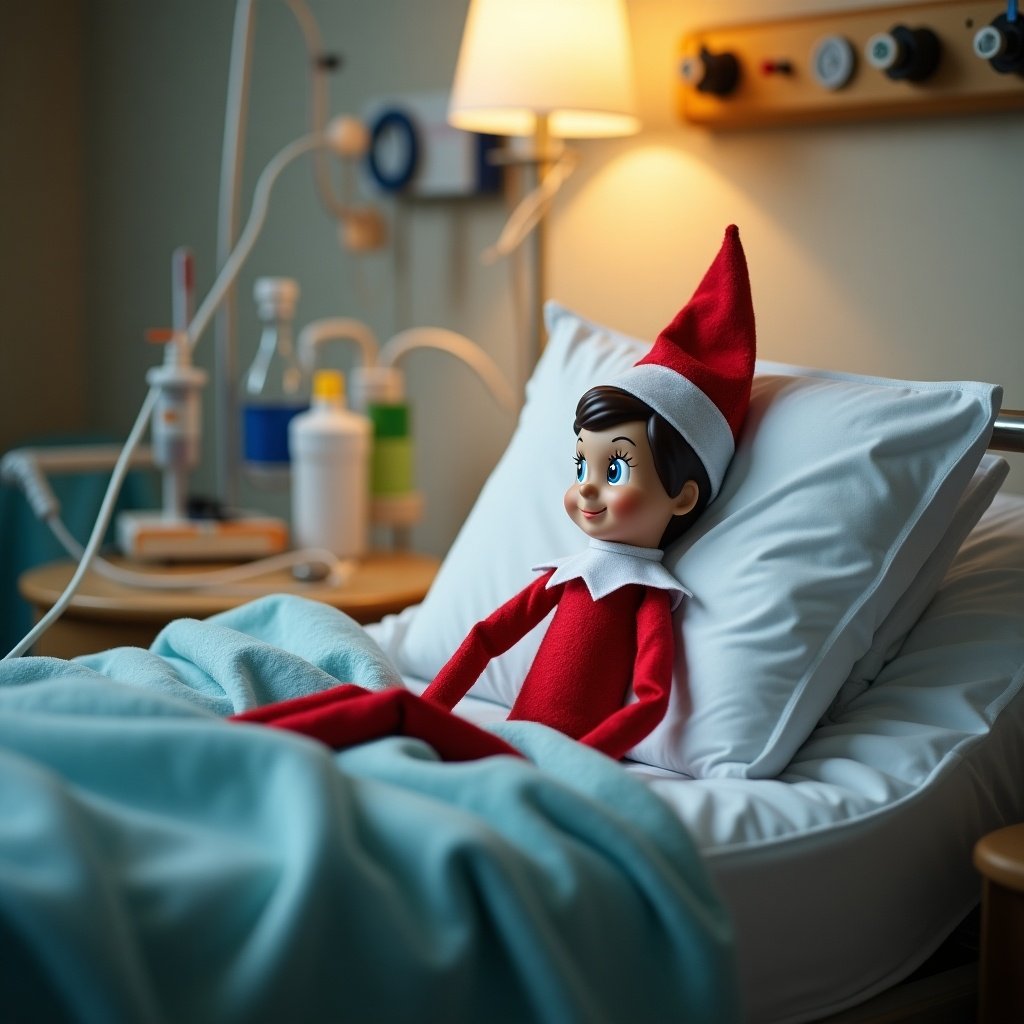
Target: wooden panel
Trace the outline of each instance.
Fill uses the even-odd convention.
[[[1024,109],[1024,74],[999,72],[974,52],[974,34],[1005,12],[1007,5],[989,0],[944,0],[936,2],[867,9],[708,29],[687,34],[681,42],[677,104],[680,117],[693,123],[721,129],[873,118]],[[939,40],[940,53],[935,72],[922,81],[896,80],[870,63],[866,55],[868,42],[880,33],[890,33],[897,24],[912,29],[929,28]],[[853,72],[843,86],[829,89],[815,78],[814,56],[820,43],[831,36],[848,42],[853,56]],[[711,55],[734,54],[739,64],[739,78],[734,90],[722,96],[698,89],[694,81],[704,72],[699,56],[705,48]],[[842,44],[837,44],[831,55],[841,58]]]

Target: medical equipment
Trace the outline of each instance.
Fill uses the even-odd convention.
[[[924,0],[917,2],[852,10],[828,10],[797,17],[703,26],[687,31],[678,44],[676,103],[678,115],[687,122],[719,131],[885,118],[965,115],[1024,109],[1024,37],[1013,0],[999,13],[1000,4],[985,0]]]
[[[181,334],[181,358],[190,353],[206,329],[252,250],[266,217],[271,190],[284,169],[300,157],[319,148],[327,148],[343,154],[347,138],[343,119],[334,119],[324,131],[307,134],[286,145],[267,164],[256,183],[251,212],[237,243],[221,269],[210,291]],[[25,653],[63,612],[94,561],[105,536],[124,477],[161,397],[161,385],[152,382],[117,460],[97,518],[87,543],[79,552],[80,562],[65,591],[36,625],[4,658],[18,657]],[[317,559],[333,566],[336,560],[331,552],[288,552],[275,558],[214,573],[200,573],[171,579],[151,580],[149,585],[160,587],[222,584],[262,574],[285,564],[298,564]],[[58,526],[60,516],[52,513],[47,521],[65,545],[77,547],[76,541]],[[132,584],[145,585],[137,574],[123,574],[134,578]]]
[[[475,372],[499,405],[514,414],[518,409],[516,398],[503,373],[487,353],[463,335],[448,329],[433,327],[415,327],[398,332],[381,347],[372,329],[357,319],[336,317],[310,322],[298,335],[299,362],[310,372],[314,370],[319,349],[328,342],[342,341],[354,343],[359,349],[359,362],[351,372],[351,407],[369,417],[374,426],[371,462],[371,523],[394,529],[396,547],[408,546],[408,530],[423,518],[423,497],[415,488],[413,477],[413,443],[410,431],[411,416],[406,400],[405,376],[398,364],[412,350],[429,347],[450,354]]]
[[[498,194],[503,178],[502,169],[494,158],[503,142],[499,137],[455,129],[446,119],[450,91],[445,89],[394,94],[368,102],[360,112],[369,132],[368,148],[363,166],[374,187],[388,194],[405,198],[449,200]]]
[[[297,543],[303,546],[326,548],[339,557],[347,558],[364,556],[369,546],[369,503],[370,461],[373,427],[368,417],[346,409],[343,374],[333,370],[318,370],[314,376],[311,409],[294,417],[289,424],[289,443],[292,465],[292,526]]]
[[[256,558],[285,549],[289,537],[285,522],[275,517],[232,511],[230,516],[194,518],[184,515],[186,473],[179,468],[174,483],[179,496],[169,500],[167,473],[163,515],[122,514],[118,528],[120,548],[135,558],[191,560],[219,558]],[[286,446],[288,418],[308,406],[308,384],[294,360],[280,374],[279,387],[273,383],[279,369],[261,364],[270,346],[268,361],[275,364],[290,344],[290,316],[266,325],[260,350],[247,377],[247,438],[252,444],[246,459],[246,478],[263,486],[286,486],[288,481]],[[218,215],[218,266],[225,266],[236,247],[238,214],[252,50],[255,0],[238,0],[231,49]],[[372,208],[356,205],[351,199],[354,164],[368,152],[369,131],[357,117],[342,115],[331,120],[331,151],[342,160],[343,182],[339,195],[332,186],[324,152],[313,147],[315,183],[324,206],[339,222],[339,238],[349,251],[365,252],[381,246],[387,234],[380,214]],[[232,276],[216,309],[214,435],[220,508],[235,510],[239,459],[238,430],[238,376],[235,363],[234,280]],[[325,51],[318,25],[305,0],[285,0],[303,35],[310,71],[309,105],[312,134],[324,132],[327,108],[327,76],[340,66],[339,58]],[[268,307],[284,313],[295,304],[288,301],[288,287],[262,283],[256,285],[256,301],[272,320]],[[186,290],[184,307],[176,284],[175,309],[187,308],[192,296]],[[286,411],[280,405],[286,396],[292,408]],[[277,339],[267,339],[276,329]]]
[[[193,311],[194,264],[191,251],[180,247],[172,256],[172,290],[173,328],[147,332],[148,341],[165,346],[163,363],[147,372],[147,383],[159,393],[151,424],[154,464],[162,470],[163,498],[161,511],[123,511],[117,518],[117,540],[119,548],[132,559],[142,561],[191,561],[258,558],[283,552],[288,546],[288,529],[280,518],[243,513],[220,517],[190,515],[188,508],[188,477],[199,461],[201,432],[201,393],[207,381],[207,373],[193,365],[187,331]],[[296,364],[295,373],[302,374]]]

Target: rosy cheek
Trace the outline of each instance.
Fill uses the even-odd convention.
[[[631,517],[643,504],[642,495],[636,491],[629,488],[609,488],[607,506],[616,519],[623,519]]]

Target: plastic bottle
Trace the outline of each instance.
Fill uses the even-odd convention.
[[[293,322],[299,291],[298,283],[289,278],[260,278],[255,282],[254,295],[263,325],[259,348],[243,382],[243,464],[247,479],[260,486],[282,487],[288,484],[290,465],[288,430],[291,419],[309,407],[308,378],[297,357],[293,340]]]
[[[404,374],[395,367],[370,366],[355,368],[353,376],[353,406],[367,415],[373,424],[374,432],[370,472],[371,518],[376,525],[393,528],[396,548],[408,548],[411,543],[410,529],[423,518],[424,496],[415,488],[413,443],[410,426],[410,410],[404,399]]]
[[[292,533],[297,546],[325,547],[339,557],[357,557],[366,553],[369,537],[369,498],[372,425],[367,417],[345,408],[343,374],[333,370],[320,370],[314,375],[312,404],[308,412],[297,415],[290,423],[289,436],[292,459]]]

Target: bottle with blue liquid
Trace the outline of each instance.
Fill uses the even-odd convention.
[[[293,338],[293,324],[300,287],[292,278],[257,278],[254,287],[254,295],[263,326],[258,350],[243,382],[242,410],[243,418],[243,460],[246,477],[259,487],[286,488],[290,479],[289,424],[294,417],[309,408],[309,380],[298,359]]]

